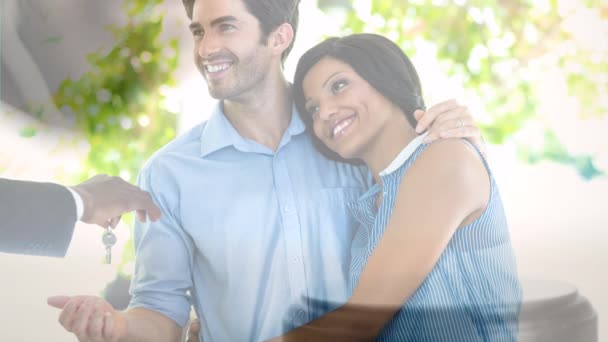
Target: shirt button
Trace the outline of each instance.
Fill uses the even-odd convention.
[[[286,213],[290,213],[291,211],[291,206],[288,204],[287,203],[284,207],[284,212]]]
[[[303,310],[299,310],[297,313],[297,317],[299,318],[303,318],[304,317],[306,312]]]
[[[297,257],[293,257],[292,259],[292,263],[293,263],[295,264],[299,262],[299,258]]]

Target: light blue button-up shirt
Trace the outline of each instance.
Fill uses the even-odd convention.
[[[291,121],[276,152],[240,135],[229,122],[218,105],[211,118],[159,150],[146,164],[140,173],[138,185],[150,193],[163,212],[162,220],[151,223],[135,223],[136,267],[131,289],[131,307],[145,307],[162,313],[182,326],[187,324],[191,303],[202,322],[201,341],[257,341],[273,337],[316,318],[319,312],[311,312],[311,299],[341,303],[347,299],[347,284],[351,243],[355,229],[355,220],[349,215],[346,203],[356,199],[366,191],[372,180],[367,169],[326,159],[315,149],[302,121],[294,108]]]

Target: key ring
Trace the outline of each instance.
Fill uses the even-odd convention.
[[[112,246],[116,243],[117,239],[111,228],[111,219],[110,219],[105,229],[105,231],[102,236],[102,241],[106,249],[106,263],[109,264],[111,263],[111,250]]]

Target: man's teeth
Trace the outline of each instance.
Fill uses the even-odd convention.
[[[224,63],[226,64],[207,65],[206,67],[208,72],[213,73],[214,73],[226,70],[227,69],[231,66],[230,65],[229,63]]]
[[[351,118],[344,120],[334,127],[332,134],[333,137],[335,137],[344,129],[352,123],[353,119],[352,116]]]

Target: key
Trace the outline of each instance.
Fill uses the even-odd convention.
[[[102,237],[102,239],[103,243],[106,248],[106,263],[109,264],[111,263],[111,250],[112,246],[116,243],[117,239],[115,235],[112,231],[110,227],[108,226],[105,231]]]

